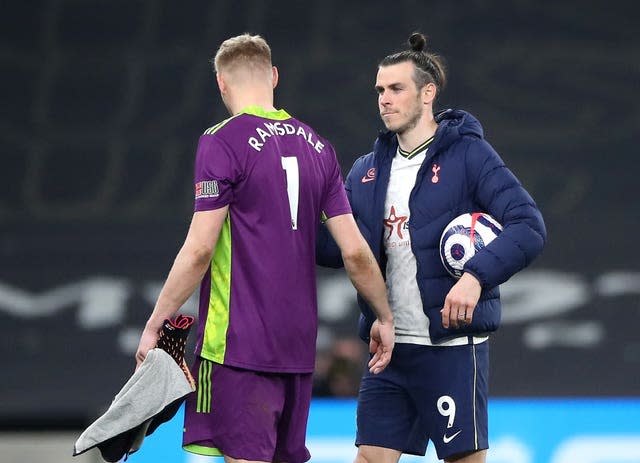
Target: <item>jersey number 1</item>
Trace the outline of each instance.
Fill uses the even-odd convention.
[[[292,230],[297,230],[298,205],[299,199],[299,171],[298,162],[296,157],[281,157],[281,163],[286,175],[286,185],[290,210],[291,224]]]

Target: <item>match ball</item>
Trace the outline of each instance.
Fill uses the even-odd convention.
[[[446,270],[455,278],[460,278],[464,272],[464,264],[478,252],[496,238],[502,232],[502,226],[492,217],[488,214],[476,212],[463,214],[457,217],[446,226],[441,236],[439,248],[441,260]]]

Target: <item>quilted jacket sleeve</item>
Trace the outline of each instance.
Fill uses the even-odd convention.
[[[516,177],[506,166],[494,149],[485,140],[476,140],[469,143],[466,155],[467,177],[471,183],[470,187],[474,194],[476,203],[503,225],[503,231],[496,239],[466,263],[464,270],[478,278],[483,288],[492,288],[506,281],[513,275],[530,264],[541,251],[546,240],[546,228],[541,214],[535,202]]]

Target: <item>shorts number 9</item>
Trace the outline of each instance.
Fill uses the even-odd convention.
[[[440,397],[437,402],[437,406],[439,413],[443,416],[448,417],[448,421],[447,428],[452,428],[455,418],[456,408],[454,400],[449,396],[444,395]]]

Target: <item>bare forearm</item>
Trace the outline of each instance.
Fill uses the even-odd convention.
[[[357,227],[355,220],[351,214],[344,214],[327,219],[326,225],[340,249],[345,268],[354,286],[362,297],[369,303],[380,323],[393,325],[393,317],[388,303],[385,284],[379,267],[367,243]]]
[[[160,330],[165,319],[172,317],[186,301],[193,292],[201,280],[209,265],[223,224],[228,212],[228,205],[218,209],[195,212],[185,242],[177,256],[161,291],[153,311],[147,322],[142,334],[136,353],[136,363],[138,368],[142,364],[148,352],[156,346]]]
[[[377,318],[383,323],[388,323],[393,321],[392,313],[388,304],[386,288],[383,278],[378,265],[372,253],[363,240],[363,245],[355,252],[348,254],[343,254],[343,259],[347,273],[357,291],[368,303],[372,308]]]
[[[195,249],[185,244],[179,252],[170,271],[166,281],[161,291],[153,311],[147,324],[156,327],[160,327],[166,318],[171,318],[187,300],[199,284],[210,263],[211,255],[203,250]]]

